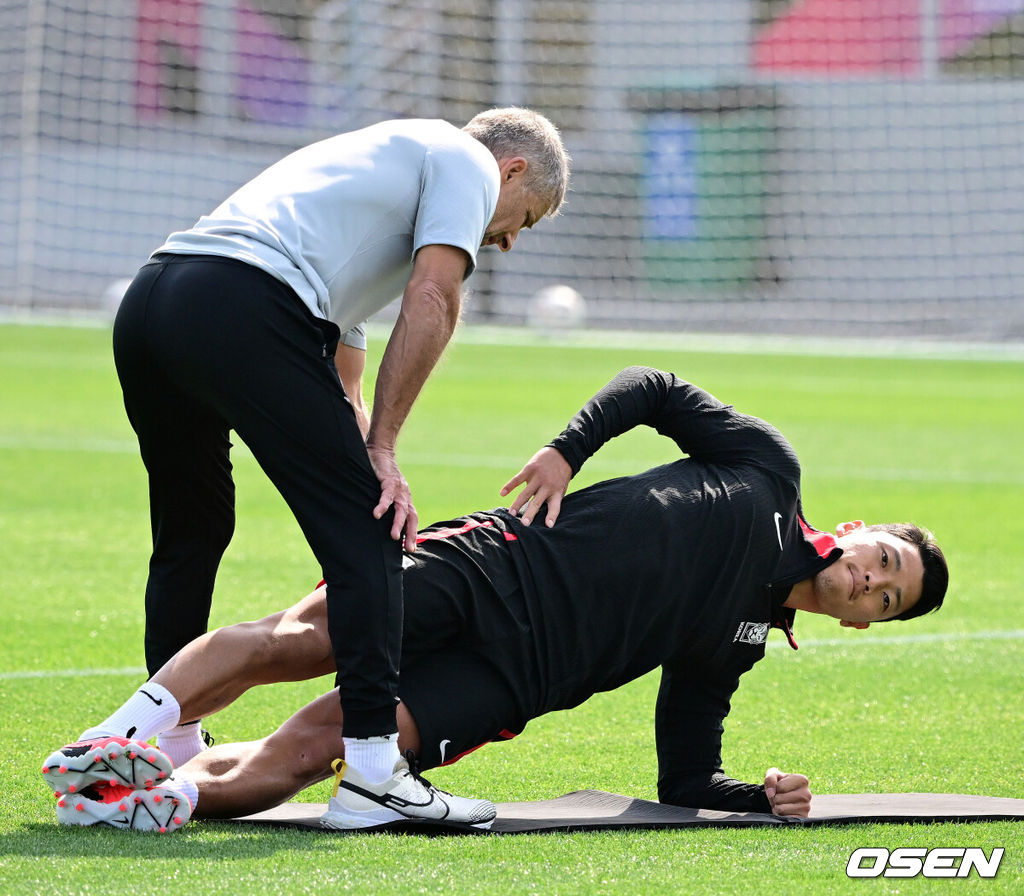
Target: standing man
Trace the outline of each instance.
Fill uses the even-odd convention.
[[[114,325],[114,355],[125,403],[149,476],[153,548],[146,591],[146,662],[151,675],[207,626],[216,571],[235,527],[229,430],[243,440],[289,505],[321,567],[327,588],[328,624],[344,715],[346,756],[367,780],[379,784],[393,777],[395,789],[413,787],[398,752],[396,714],[402,629],[401,550],[414,550],[418,518],[395,455],[397,436],[422,386],[450,338],[459,316],[462,283],[475,268],[477,248],[491,244],[509,252],[520,230],[558,212],[567,188],[569,159],[555,126],[529,109],[507,108],[480,113],[461,130],[440,120],[389,121],[300,149],[257,176],[187,231],[172,234],[140,271],[125,294]],[[371,414],[360,394],[365,358],[364,321],[400,294],[402,308],[379,366]],[[160,740],[174,762],[183,762],[202,748],[198,721]],[[155,705],[164,699],[155,684],[145,692]]]

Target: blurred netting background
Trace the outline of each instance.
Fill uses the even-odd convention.
[[[522,323],[532,295],[553,284],[569,284],[585,297],[588,327],[1004,340],[1024,339],[1024,0],[325,0],[0,0],[0,309],[102,311],[168,232],[188,226],[264,167],[301,144],[389,117],[440,117],[461,125],[480,109],[507,104],[534,106],[558,123],[575,161],[573,190],[563,216],[523,235],[514,253],[483,252],[467,310],[468,322]]]

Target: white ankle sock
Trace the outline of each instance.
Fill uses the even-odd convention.
[[[157,745],[168,757],[177,768],[207,748],[203,739],[200,721],[195,721],[163,731],[159,734]]]
[[[357,738],[343,737],[345,748],[345,761],[355,769],[371,784],[377,784],[389,778],[394,772],[394,766],[401,757],[398,750],[398,735],[397,733],[368,738]]]
[[[161,731],[176,725],[180,716],[180,706],[172,694],[164,687],[153,682],[148,682],[141,687],[117,710],[99,725],[89,729],[83,733],[80,739],[112,735],[146,741]]]
[[[198,789],[196,784],[192,780],[185,778],[181,778],[173,775],[166,781],[166,786],[183,794],[189,800],[193,813],[198,803]]]

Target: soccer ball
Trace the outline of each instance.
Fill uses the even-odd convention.
[[[530,327],[547,331],[565,331],[583,326],[586,315],[585,302],[580,294],[568,285],[560,284],[543,288],[530,299],[527,310],[527,321]]]

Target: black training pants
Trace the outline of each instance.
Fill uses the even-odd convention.
[[[391,514],[378,521],[371,516],[381,491],[333,360],[340,333],[335,324],[316,318],[289,287],[249,264],[213,256],[162,255],[142,268],[124,296],[114,324],[114,355],[128,416],[137,434],[149,481],[153,547],[146,592],[146,663],[152,675],[181,647],[206,631],[216,571],[234,529],[234,486],[231,474],[229,429],[243,440],[290,507],[316,557],[327,585],[328,626],[337,664],[346,735],[363,737],[394,732],[402,631],[401,548],[389,535]]]

